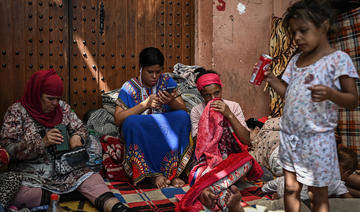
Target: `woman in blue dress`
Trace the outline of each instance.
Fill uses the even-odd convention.
[[[167,74],[162,73],[164,62],[164,57],[160,50],[156,48],[150,47],[142,50],[139,57],[140,67],[140,76],[131,79],[124,83],[119,93],[115,114],[115,121],[117,125],[121,127],[121,131],[126,143],[124,166],[126,172],[132,179],[135,185],[146,177],[150,177],[152,181],[157,187],[162,188],[172,185],[176,187],[182,187],[185,183],[179,176],[184,171],[185,167],[191,156],[192,150],[189,140],[190,136],[190,119],[183,100],[176,90],[177,83]]]

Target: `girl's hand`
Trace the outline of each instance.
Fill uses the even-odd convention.
[[[54,128],[50,130],[49,130],[43,138],[42,140],[46,148],[47,147],[51,145],[57,144],[61,144],[63,141],[63,137],[59,129]]]
[[[331,95],[332,95],[332,91],[329,87],[322,85],[315,85],[313,86],[308,88],[311,92],[312,101],[317,102],[321,102],[325,100],[330,99]]]
[[[161,103],[158,96],[154,94],[152,94],[144,101],[146,109],[147,108],[154,108],[159,109],[161,107]]]
[[[161,104],[168,104],[172,101],[174,100],[175,92],[174,90],[172,93],[166,92],[168,91],[163,91],[159,90],[158,94],[159,100]]]
[[[270,70],[266,70],[264,73],[264,78],[268,83],[272,83],[270,82],[274,79],[277,79],[277,77],[273,74],[271,70],[269,69]]]
[[[272,71],[270,65],[266,71],[265,69],[264,76],[264,80],[265,80],[270,83],[271,80],[277,77],[272,73]],[[253,67],[253,71],[256,71],[254,70],[260,68],[258,67],[258,63],[255,63]]]
[[[222,113],[227,119],[232,114],[227,104],[226,105],[223,101],[219,100],[216,100],[211,103],[210,107],[214,109],[214,111],[215,111]]]

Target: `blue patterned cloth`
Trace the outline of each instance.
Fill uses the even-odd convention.
[[[132,115],[126,118],[121,127],[122,134],[126,142],[125,157],[125,162],[124,166],[127,173],[132,179],[135,184],[146,177],[156,176],[161,174],[170,179],[177,177],[181,174],[190,158],[192,151],[189,144],[190,128],[190,117],[186,112],[181,110],[175,111],[170,111],[169,105],[164,105],[161,109],[156,112],[148,110],[139,115]],[[123,109],[131,108],[145,100],[150,95],[156,93],[163,88],[176,86],[176,82],[169,76],[165,74],[161,74],[158,83],[152,88],[145,88],[137,77],[126,82],[122,87],[119,93],[118,101]]]
[[[159,174],[163,174],[167,178],[175,177],[179,176],[184,169],[191,153],[188,147],[189,145],[190,121],[189,115],[185,111],[180,110],[161,114],[141,115],[131,115],[125,120],[122,126],[122,132],[126,142],[125,167],[126,172],[130,175],[135,183],[136,183],[148,176],[155,176]]]
[[[119,93],[118,100],[119,100],[121,105],[124,109],[131,108],[135,106],[145,100],[146,100],[146,98],[152,94],[157,94],[159,90],[163,89],[167,87],[176,87],[177,85],[175,81],[167,74],[161,74],[159,78],[158,82],[155,86],[151,88],[147,88],[144,86],[142,84],[138,77],[134,78],[131,79],[124,83]],[[163,105],[163,108],[159,111],[161,112],[165,112],[170,110],[169,106],[167,105]],[[148,110],[143,111],[143,114],[148,114],[153,112],[148,109]]]

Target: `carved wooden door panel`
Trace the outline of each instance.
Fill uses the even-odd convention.
[[[165,59],[164,71],[172,71],[172,67],[177,63],[193,64],[194,46],[193,42],[194,16],[194,0],[67,0],[0,0],[0,117],[3,117],[7,107],[22,96],[25,85],[31,74],[37,70],[54,68],[64,81],[65,94],[63,99],[71,105],[81,119],[87,110],[101,108],[101,93],[120,87],[125,81],[139,74],[138,55],[143,48],[151,46],[158,47],[164,53]]]
[[[81,119],[85,112],[90,109],[95,109],[99,107],[99,81],[101,77],[99,73],[99,66],[98,64],[99,56],[98,52],[99,48],[99,0],[72,0],[69,13],[70,24],[69,22],[70,46],[70,75],[69,79],[70,81],[70,104]]]
[[[192,64],[193,58],[194,0],[102,0],[73,0],[71,8],[72,24],[70,28],[71,43],[70,54],[70,98],[72,106],[81,117],[87,110],[101,107],[101,93],[121,87],[124,82],[132,77],[137,76],[139,72],[139,66],[138,55],[143,48],[153,46],[161,49],[165,57],[164,71],[171,71],[175,63]]]
[[[23,95],[24,89],[26,82],[36,70],[54,68],[64,81],[65,92],[64,97],[65,101],[69,99],[68,90],[69,92],[69,71],[68,67],[69,63],[68,36],[68,1],[40,0],[0,0],[0,49],[1,53],[0,58],[0,114],[1,124],[6,109]]]
[[[159,48],[163,53],[165,57],[164,71],[172,71],[173,66],[179,62],[186,64],[191,64],[193,59],[193,34],[194,22],[193,18],[194,4],[194,0],[148,0],[126,1],[109,0],[101,2],[105,12],[104,27],[105,25],[104,33],[100,36],[99,59],[101,73],[104,79],[100,81],[100,88],[105,91],[120,87],[124,82],[130,78],[138,75],[139,71],[139,66],[138,55],[143,48],[153,46]]]

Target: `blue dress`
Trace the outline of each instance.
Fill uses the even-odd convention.
[[[161,174],[170,180],[178,176],[184,171],[185,167],[191,156],[192,150],[189,140],[190,136],[190,117],[184,110],[170,111],[169,105],[163,105],[162,109],[155,111],[149,109],[138,115],[130,115],[124,121],[121,127],[122,135],[126,143],[124,166],[126,172],[132,179],[135,185],[140,181],[146,177],[153,177]],[[131,108],[145,100],[150,94],[156,94],[159,90],[163,88],[176,86],[176,82],[171,77],[166,74],[161,74],[157,84],[151,89],[145,88],[139,80],[139,78],[133,78],[124,83],[119,93],[118,102],[123,109]]]

